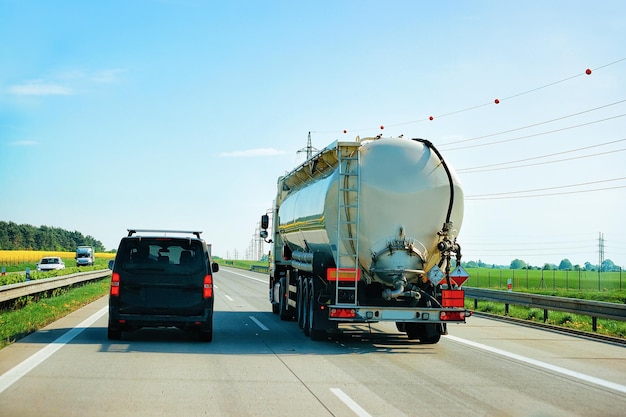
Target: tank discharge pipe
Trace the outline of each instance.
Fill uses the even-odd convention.
[[[403,277],[394,281],[394,290],[388,288],[384,290],[382,294],[382,298],[387,301],[401,297],[407,297],[414,298],[418,300],[422,297],[418,291],[404,291],[407,284],[406,278]]]

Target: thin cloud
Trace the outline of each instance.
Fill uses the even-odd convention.
[[[121,69],[106,69],[108,70],[103,70],[96,72],[91,76],[91,80],[97,83],[109,84],[118,82],[120,79],[120,75],[124,73],[125,71]]]
[[[8,143],[8,145],[13,146],[35,146],[39,144],[39,142],[31,140],[22,140],[20,141],[16,141]]]
[[[59,84],[47,83],[40,80],[35,80],[22,84],[14,85],[8,88],[9,94],[20,95],[45,96],[52,95],[72,95],[72,90],[65,86]]]
[[[285,151],[277,150],[273,148],[259,148],[255,149],[243,150],[239,151],[223,152],[219,154],[222,157],[261,157],[282,155],[286,153]]]

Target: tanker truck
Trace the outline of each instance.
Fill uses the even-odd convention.
[[[461,265],[461,248],[456,238],[463,218],[463,191],[457,176],[431,142],[423,139],[385,138],[379,136],[351,141],[337,141],[312,156],[292,171],[278,179],[274,207],[261,217],[260,236],[273,245],[269,257],[269,297],[273,312],[283,320],[295,320],[302,331],[314,340],[321,340],[341,332],[340,325],[394,322],[398,331],[423,344],[436,344],[447,331],[446,323],[463,323],[471,314],[464,306],[463,282],[469,277]]]

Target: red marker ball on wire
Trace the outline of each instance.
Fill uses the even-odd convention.
[[[381,125],[380,128],[382,131],[384,129],[384,125]]]
[[[435,117],[431,116],[430,115],[429,120],[433,121],[431,120],[434,120],[434,118]]]
[[[588,68],[588,70],[587,68],[585,72],[588,76],[589,75],[592,73],[592,70]]]
[[[499,104],[500,102],[500,100],[496,98],[494,101],[495,104]]]

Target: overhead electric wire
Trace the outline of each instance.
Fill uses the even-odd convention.
[[[616,64],[626,60],[626,57],[597,67],[592,69],[588,69],[583,72],[537,87],[527,90],[499,99],[453,111],[434,116],[430,116],[415,120],[388,125],[388,127],[396,127],[433,120],[469,111],[486,106],[500,103],[503,101],[512,99],[531,93],[586,75],[590,75],[594,72]],[[385,127],[381,125],[380,127],[372,127],[356,129],[344,129],[343,128],[343,133],[347,133],[349,131],[368,131],[381,129]],[[337,130],[310,130],[310,132],[317,133],[336,133],[342,130],[342,129],[335,129]]]
[[[469,168],[457,170],[458,173],[462,173],[467,174],[483,172],[503,170],[513,169],[518,168],[522,168],[534,166],[544,165],[588,158],[610,154],[614,154],[620,152],[626,151],[626,148],[614,150],[593,154],[591,154],[574,157],[542,162],[520,165],[511,166],[507,167],[502,167],[492,168],[496,165],[501,165],[514,163],[520,161],[515,161],[504,163],[499,164],[495,164],[490,168],[484,168],[489,166],[473,168]],[[542,156],[528,159],[526,160],[543,158],[548,156],[548,155]],[[553,154],[549,156],[555,155]]]
[[[620,186],[601,188],[553,193],[544,194],[516,195],[517,194],[538,192],[551,190],[576,187],[602,183],[626,180],[626,177],[595,181],[583,183],[535,189],[514,191],[509,192],[486,194],[465,196],[465,200],[484,200],[503,199],[524,198],[548,196],[571,194],[580,193],[601,191],[615,189],[626,188],[626,185]]]
[[[450,148],[446,150],[447,152],[455,150],[474,148],[499,144],[522,140],[554,133],[573,129],[594,124],[603,122],[615,119],[626,116],[626,114],[621,114],[615,116],[571,126],[548,131],[525,136],[508,139],[492,142],[472,145],[454,148]]]
[[[538,156],[505,162],[494,164],[465,168],[457,169],[457,172],[464,172],[486,168],[488,168],[516,163],[523,162],[555,156],[582,151],[585,150],[626,141],[626,138],[620,139],[603,143],[575,149]]]
[[[465,139],[457,141],[445,143],[440,145],[442,147],[459,143],[464,143],[478,140],[490,137],[497,136],[534,127],[558,121],[588,113],[599,110],[619,104],[626,102],[626,100],[622,100],[615,102],[598,107],[579,112],[549,120],[528,125],[504,131],[476,137],[472,138]],[[447,149],[449,150],[464,149],[468,147],[463,147],[459,148]],[[493,143],[499,143],[498,141]],[[478,146],[484,146],[483,144]],[[609,119],[604,119],[603,121]]]

